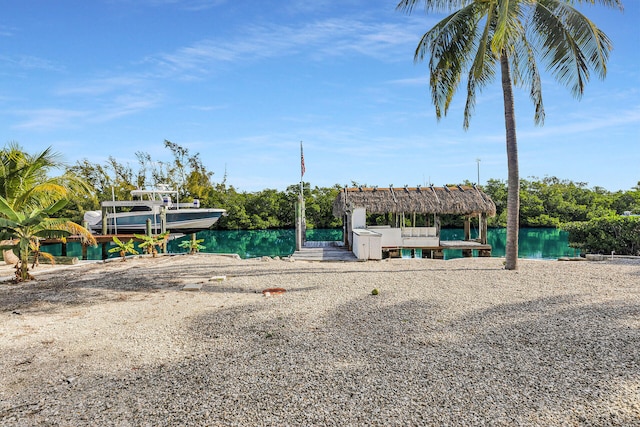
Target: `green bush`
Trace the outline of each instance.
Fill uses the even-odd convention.
[[[640,255],[640,216],[607,216],[609,217],[598,218],[583,222],[573,222],[564,224],[561,228],[568,232],[569,246],[582,249],[585,253],[596,253],[609,254],[613,252],[620,255]]]

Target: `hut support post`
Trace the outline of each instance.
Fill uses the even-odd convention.
[[[466,241],[470,241],[470,216],[466,215],[464,219],[464,240]],[[472,250],[466,249],[462,251],[463,257],[472,257],[473,253],[472,254]]]
[[[346,233],[347,249],[351,252],[353,248],[352,245],[352,231],[353,231],[351,215],[348,215],[348,222],[346,228]]]
[[[485,214],[480,213],[480,222],[479,226],[481,231],[480,242],[482,244],[487,244],[488,240],[487,241],[488,225],[488,216]]]
[[[348,227],[347,223],[349,220],[349,218],[347,214],[345,213],[343,216],[343,243],[345,247],[348,247]]]
[[[470,216],[465,216],[464,221],[464,239],[465,241],[469,241],[470,239]]]

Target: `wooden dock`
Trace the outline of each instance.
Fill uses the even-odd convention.
[[[301,261],[359,261],[355,255],[345,247],[343,243],[339,241],[308,241],[300,251],[296,251],[292,256],[293,259]],[[383,247],[383,252],[386,252],[388,257],[395,258],[401,257],[401,249],[422,249],[424,257],[443,258],[442,250],[454,249],[463,250],[465,256],[471,256],[472,250],[477,250],[479,256],[490,256],[491,252],[491,245],[478,243],[480,242],[456,240],[457,241],[441,241],[439,246],[435,247],[395,247],[391,248],[387,247]]]
[[[390,257],[400,257],[402,249],[413,250],[418,249],[422,251],[422,257],[429,258],[443,258],[443,250],[462,250],[465,257],[472,257],[472,250],[478,250],[478,257],[490,257],[492,248],[490,244],[483,244],[477,241],[455,240],[447,241],[441,240],[438,246],[428,246],[430,247],[421,246],[383,247],[383,252],[387,252]]]
[[[487,244],[482,244],[478,242],[472,241],[456,240],[450,241],[446,241],[442,240],[440,244],[441,249],[448,249],[471,250],[486,250],[491,251],[491,245]]]
[[[54,238],[42,239],[40,242],[41,246],[60,244],[61,246],[61,252],[62,256],[67,256],[67,243],[70,242],[82,243],[82,260],[88,260],[87,251],[87,246],[82,236],[76,235],[72,235],[65,238],[66,239]],[[108,247],[113,241],[113,236],[117,237],[122,241],[127,241],[131,239],[137,242],[143,241],[132,234],[109,234],[105,235],[93,235],[94,238],[97,244],[101,246],[102,260],[108,259]]]
[[[342,242],[328,241],[308,241],[300,250],[293,253],[292,258],[297,261],[331,261],[335,262],[348,261],[358,261],[355,255],[344,246]]]

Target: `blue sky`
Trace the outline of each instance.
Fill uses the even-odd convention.
[[[479,165],[481,185],[489,178],[506,180],[507,171],[501,87],[497,81],[481,94],[468,132],[462,129],[463,92],[458,94],[447,116],[438,123],[430,98],[426,63],[413,64],[413,53],[419,37],[442,17],[427,15],[420,9],[409,15],[395,11],[396,0],[269,0],[253,1],[231,0],[27,0],[4,2],[0,19],[0,127],[5,142],[16,141],[31,153],[52,146],[70,165],[81,159],[103,164],[109,156],[136,167],[136,151],[149,152],[155,160],[167,161],[172,157],[162,144],[167,139],[200,154],[204,164],[215,173],[213,180],[219,182],[227,172],[227,183],[245,192],[271,188],[282,190],[300,180],[300,140],[304,145],[306,180],[314,186],[357,183],[382,186],[476,182]],[[624,13],[599,7],[581,8],[614,42],[606,80],[592,77],[580,102],[546,75],[542,86],[547,120],[542,128],[533,125],[533,110],[525,92],[517,91],[516,108],[521,178],[553,176],[613,191],[630,189],[640,181],[640,1],[626,0]]]

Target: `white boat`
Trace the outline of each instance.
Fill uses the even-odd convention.
[[[214,208],[200,208],[199,199],[189,203],[179,203],[178,192],[163,186],[148,190],[131,190],[132,201],[106,201],[101,203],[102,211],[87,211],[84,216],[85,223],[92,232],[106,234],[131,233],[145,233],[148,219],[151,223],[151,230],[153,234],[159,234],[165,231],[173,233],[192,233],[211,228],[221,216],[225,214],[227,210]],[[102,225],[106,219],[106,225]]]

